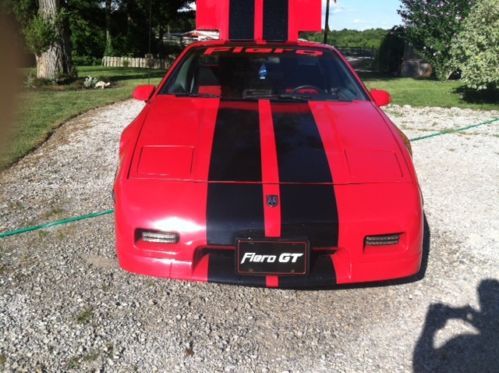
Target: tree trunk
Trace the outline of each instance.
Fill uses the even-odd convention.
[[[106,22],[106,40],[105,55],[110,56],[108,55],[112,55],[112,41],[111,28],[112,6],[112,0],[106,0],[105,4]]]
[[[37,75],[38,79],[56,80],[65,75],[70,76],[74,74],[71,57],[71,46],[69,34],[69,28],[66,20],[58,22],[57,17],[60,10],[60,0],[39,0],[39,14],[44,18],[56,24],[57,34],[57,41],[46,51],[36,57],[37,65]]]

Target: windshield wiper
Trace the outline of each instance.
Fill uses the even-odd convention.
[[[280,94],[278,95],[274,95],[272,98],[279,100],[286,100],[293,101],[306,102],[314,98],[308,95],[298,94]]]
[[[201,93],[185,93],[181,92],[183,93],[174,93],[175,97],[180,97],[199,98],[220,98],[220,96],[212,94],[205,93],[199,94]]]
[[[306,102],[313,98],[307,95],[289,94],[273,94],[271,95],[248,95],[243,97],[244,100],[254,100],[265,99],[279,101],[291,101]]]
[[[343,99],[339,97],[335,97],[330,95],[324,94],[326,95],[314,95],[314,96],[299,94],[279,94],[281,95],[276,95],[272,96],[277,99],[286,100],[290,100],[303,102],[314,101],[327,101],[348,102],[352,102],[352,100],[347,99]]]

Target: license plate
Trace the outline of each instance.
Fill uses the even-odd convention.
[[[305,275],[308,273],[309,261],[309,244],[305,242],[262,241],[244,240],[237,241],[237,272],[244,275]]]

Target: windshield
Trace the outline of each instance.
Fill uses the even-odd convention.
[[[367,100],[366,94],[338,55],[333,51],[321,48],[278,46],[249,47],[233,46],[220,46],[193,49],[178,66],[162,89],[160,94],[170,94],[180,96],[215,97],[232,100],[259,99],[257,98],[312,100],[335,100],[342,101]]]

